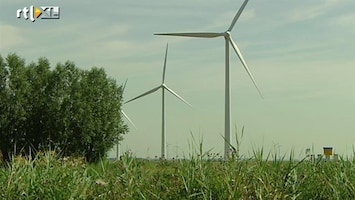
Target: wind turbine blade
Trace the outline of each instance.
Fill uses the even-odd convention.
[[[236,44],[231,37],[228,37],[228,39],[230,42],[232,46],[239,58],[248,74],[257,90],[259,93],[262,99],[263,97],[263,96],[255,80],[246,63],[239,49]]]
[[[153,35],[157,35],[174,36],[191,37],[209,38],[219,37],[220,36],[224,36],[224,33],[207,32],[201,32],[197,33],[157,33]]]
[[[152,93],[156,91],[162,87],[161,85],[148,91],[140,95],[125,102],[126,103],[128,103],[142,97]]]
[[[122,94],[124,92],[128,79],[126,79],[126,82],[125,80],[122,90]]]
[[[167,55],[168,49],[168,45],[167,43],[166,49],[164,63],[163,73],[162,80],[162,85],[165,81],[165,73],[166,69]]]
[[[244,2],[238,11],[231,24],[229,28],[228,27],[228,31],[231,31],[233,28],[235,24],[239,18],[246,5],[248,2],[248,0],[245,0]]]
[[[136,128],[135,124],[133,122],[123,110],[121,110],[121,112],[126,119],[132,124],[134,128]]]
[[[186,104],[191,107],[192,107],[191,104],[190,104],[179,95],[171,89],[165,85],[163,85],[164,88],[168,90],[168,91],[179,99]]]

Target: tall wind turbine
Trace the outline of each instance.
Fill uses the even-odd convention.
[[[229,43],[230,43],[240,60],[252,81],[262,98],[262,94],[257,85],[237,45],[233,40],[231,36],[231,32],[234,26],[241,14],[243,10],[248,2],[248,0],[245,0],[241,7],[236,14],[230,26],[226,31],[222,32],[200,32],[178,33],[159,33],[154,35],[176,36],[189,37],[207,38],[224,37],[225,39],[225,133],[224,156],[226,159],[229,155],[231,145],[230,141],[231,129],[231,106],[230,99],[231,101],[230,93],[231,89],[230,88],[230,80],[229,57]]]
[[[168,43],[166,47],[166,48],[164,64],[163,71],[162,79],[162,83],[158,86],[140,95],[125,102],[126,103],[133,101],[147,95],[155,92],[160,89],[162,89],[162,130],[161,153],[161,157],[164,158],[166,157],[166,149],[167,145],[166,140],[166,126],[165,107],[165,90],[166,90],[172,94],[186,104],[190,106],[192,106],[190,104],[175,92],[171,89],[165,84],[165,78],[166,66],[168,47]]]

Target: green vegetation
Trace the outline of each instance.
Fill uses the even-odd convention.
[[[37,63],[25,64],[24,60],[11,53],[5,60],[0,55],[0,156],[8,162],[2,162],[0,169],[0,199],[133,199],[293,199],[355,199],[355,160],[341,159],[336,162],[325,162],[320,160],[313,162],[305,160],[297,161],[291,157],[287,159],[263,159],[263,150],[254,152],[253,158],[240,159],[239,151],[240,141],[243,136],[244,126],[240,137],[237,136],[237,147],[233,149],[233,159],[224,161],[203,152],[202,141],[199,145],[198,155],[192,154],[189,159],[177,160],[150,160],[138,159],[129,154],[125,154],[120,161],[100,160],[112,146],[122,139],[122,135],[127,131],[127,126],[122,123],[121,115],[122,87],[118,87],[113,79],[108,78],[103,69],[80,70],[71,62],[59,63],[52,70],[47,59],[41,57]],[[57,151],[42,151],[51,148],[52,146]]]
[[[102,161],[96,164],[88,164],[79,158],[57,156],[54,152],[49,151],[44,153],[40,153],[33,157],[17,157],[7,166],[0,168],[0,199],[355,199],[355,160],[342,160],[335,162],[327,162],[321,161],[311,162],[307,160],[296,161],[291,158],[287,160],[262,160],[260,152],[255,154],[254,158],[248,159],[223,161],[214,159],[206,154],[202,157],[193,155],[191,159],[181,160],[146,160],[134,158],[127,154],[119,161]]]
[[[9,54],[5,59],[0,56],[0,149],[5,160],[10,161],[10,155],[19,154],[29,155],[34,150],[38,151],[51,148],[55,148],[65,155],[75,155],[85,156],[88,161],[97,161],[107,153],[118,141],[122,140],[122,134],[127,133],[127,126],[123,124],[121,114],[122,90],[113,79],[107,77],[104,69],[94,68],[90,70],[83,70],[76,67],[74,63],[68,61],[64,64],[58,63],[55,67],[51,67],[48,60],[44,58],[39,58],[37,63],[31,63],[26,65],[24,60],[15,54]]]

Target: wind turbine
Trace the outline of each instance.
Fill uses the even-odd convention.
[[[158,33],[153,35],[177,36],[186,37],[191,37],[206,38],[225,37],[225,133],[224,140],[225,138],[224,149],[224,158],[228,158],[231,145],[230,141],[231,129],[231,106],[230,99],[231,101],[230,93],[231,89],[230,88],[230,80],[229,57],[229,43],[230,43],[240,60],[260,95],[262,98],[262,94],[257,85],[255,80],[248,67],[237,45],[233,40],[231,36],[231,32],[234,26],[241,14],[243,10],[248,2],[248,0],[245,0],[241,7],[236,14],[230,26],[226,31],[222,32],[200,32],[178,33]]]
[[[135,124],[133,122],[128,116],[122,109],[121,107],[121,112],[122,114],[129,122],[134,128],[136,128]],[[119,160],[120,154],[120,146],[121,146],[120,142],[118,142],[116,148],[116,160]],[[127,78],[123,86],[122,93],[123,95],[126,86],[127,80]]]
[[[165,84],[165,78],[166,66],[168,47],[168,43],[166,47],[166,48],[164,64],[163,70],[162,81],[160,85],[140,95],[125,102],[126,103],[133,101],[147,95],[155,92],[160,89],[162,89],[162,139],[161,144],[161,158],[165,158],[166,154],[166,149],[167,145],[166,140],[166,126],[165,107],[165,89],[183,102],[191,107],[191,105],[185,100],[175,92],[171,89]]]
[[[133,122],[123,110],[121,108],[121,112],[126,119],[132,124],[134,128],[136,128],[135,124]],[[123,94],[126,86],[127,80],[127,79],[126,80],[123,86],[122,92]]]

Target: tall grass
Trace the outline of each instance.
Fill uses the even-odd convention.
[[[0,195],[1,199],[63,199],[61,198],[67,199],[86,198],[88,189],[93,185],[87,173],[88,169],[84,163],[75,160],[69,161],[65,161],[61,159],[52,151],[49,151],[44,153],[38,153],[34,158],[30,157],[19,157],[13,158],[11,163],[9,163],[4,167],[0,169]]]
[[[87,164],[82,160],[75,158],[62,158],[52,151],[37,154],[33,157],[16,157],[6,166],[0,168],[0,199],[355,199],[355,160],[341,159],[337,162],[326,162],[319,160],[313,163],[307,159],[299,161],[295,160],[292,155],[287,158],[279,159],[269,153],[268,160],[263,159],[265,153],[262,149],[254,151],[254,157],[247,159],[239,159],[221,160],[209,153],[202,151],[202,144],[200,144],[198,152],[194,153],[189,159],[173,160],[147,160],[135,158],[129,154],[125,154],[120,161],[110,161],[104,160],[96,164]]]

